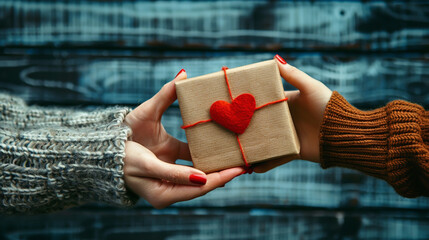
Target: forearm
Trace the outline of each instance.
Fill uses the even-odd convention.
[[[397,192],[406,197],[429,196],[429,158],[428,135],[429,115],[421,106],[403,101],[394,101],[381,108],[371,111],[361,111],[353,107],[338,93],[334,92],[326,108],[320,134],[320,158],[322,167],[327,168],[333,166],[338,166],[356,169],[365,173],[385,180],[394,187]]]
[[[124,108],[113,108],[101,111],[89,112],[28,107],[18,99],[8,98],[3,96],[0,120],[0,165],[0,192],[2,199],[0,211],[7,213],[23,212],[28,213],[48,212],[58,210],[88,202],[104,202],[109,204],[130,206],[136,202],[137,197],[126,189],[123,178],[123,164],[125,143],[132,131],[123,123],[125,115],[130,111]]]

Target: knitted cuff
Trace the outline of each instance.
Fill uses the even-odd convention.
[[[413,197],[424,195],[418,173],[415,164],[421,158],[420,154],[427,151],[423,142],[421,127],[425,124],[423,120],[425,112],[421,106],[403,101],[393,101],[384,107],[370,111],[362,111],[351,106],[338,92],[334,92],[326,108],[320,132],[320,159],[322,168],[337,166],[351,168],[385,180],[400,194],[406,197]]]
[[[406,197],[429,196],[429,148],[427,135],[428,131],[429,117],[422,106],[404,101],[394,101],[386,105],[386,111],[388,116],[389,126],[388,151],[387,161],[388,181],[395,189],[398,193]]]
[[[62,197],[67,202],[67,197],[71,200],[76,199],[77,203],[86,202],[102,202],[119,206],[132,206],[137,202],[138,196],[126,189],[123,172],[125,153],[125,143],[131,134],[131,129],[123,123],[126,115],[129,111],[128,109],[113,108],[99,112],[93,112],[94,115],[102,114],[107,116],[104,121],[111,120],[106,124],[100,123],[97,127],[85,128],[79,130],[68,136],[68,141],[74,142],[71,151],[74,152],[71,157],[77,159],[70,164],[63,165],[54,163],[49,167],[48,182],[53,182],[52,186],[56,193],[57,197]]]
[[[55,211],[89,202],[102,202],[115,205],[126,206],[134,205],[139,197],[127,189],[124,182],[123,160],[125,156],[125,143],[131,134],[131,130],[124,122],[125,117],[129,112],[129,108],[113,108],[90,112],[34,107],[27,107],[21,100],[14,98],[6,97],[0,104],[2,111],[0,117],[0,194],[2,201],[0,212],[7,213],[42,213]]]
[[[370,175],[385,179],[386,173],[386,166],[388,129],[386,113],[383,109],[379,109],[367,112],[359,110],[350,105],[338,92],[334,91],[326,107],[325,112],[320,131],[320,159],[322,168],[327,168],[333,166],[338,166],[356,169],[366,173]]]

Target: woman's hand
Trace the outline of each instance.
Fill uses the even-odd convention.
[[[295,91],[286,91],[284,96],[288,97],[288,103],[292,117],[299,139],[301,147],[300,157],[304,160],[308,160],[314,162],[319,162],[319,136],[320,128],[323,118],[325,108],[332,94],[332,91],[319,81],[314,79],[298,69],[286,63],[280,56],[276,55],[275,59],[276,59],[281,75],[286,81],[298,89]],[[288,161],[280,161],[271,161],[255,166],[254,171],[257,172],[265,172]]]
[[[162,208],[170,205],[176,202],[188,200],[201,196],[214,189],[223,185],[242,173],[243,169],[238,167],[207,175],[203,172],[197,169],[191,167],[174,164],[177,159],[191,160],[189,149],[187,144],[178,140],[167,133],[161,123],[161,118],[166,109],[177,99],[174,82],[186,78],[186,73],[183,69],[172,82],[168,83],[153,97],[139,106],[126,117],[125,121],[131,128],[133,132],[132,141],[127,141],[125,150],[126,156],[124,160],[124,164],[125,182],[128,188],[146,200],[156,208]]]

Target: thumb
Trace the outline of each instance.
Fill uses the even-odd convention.
[[[164,85],[159,92],[150,99],[146,103],[155,107],[155,114],[157,118],[157,119],[161,119],[162,115],[166,110],[177,98],[175,86],[175,81],[179,81],[187,78],[187,76],[186,72],[183,68],[176,76],[173,80]]]
[[[318,81],[314,79],[305,73],[295,67],[290,65],[291,64],[286,63],[286,61],[278,55],[275,56],[275,57],[277,64],[279,68],[280,74],[285,81],[289,83],[295,87],[299,90],[304,93],[309,91],[310,89],[311,91],[312,86],[318,82]]]

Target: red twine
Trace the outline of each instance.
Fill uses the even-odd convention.
[[[238,134],[236,134],[237,141],[242,155],[243,160],[245,164],[245,172],[250,174],[254,171],[250,165],[247,160],[242,146]],[[228,69],[225,65],[222,69],[224,71],[225,79],[228,90],[231,100],[232,102],[234,99],[232,95],[231,89],[226,71]],[[198,121],[192,124],[187,125],[180,127],[183,129],[189,128],[199,124],[214,121],[211,119],[207,119],[209,120],[204,120]],[[289,98],[286,98],[282,99],[267,103],[255,108],[255,110],[258,110],[266,106],[277,103],[285,101],[289,100],[287,99]]]
[[[228,91],[232,102],[234,100],[232,94],[228,78],[226,71],[229,68],[225,66],[223,66],[222,69],[224,71],[225,79],[227,85]]]

